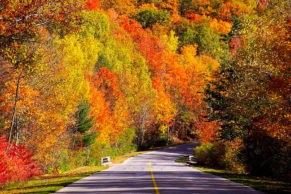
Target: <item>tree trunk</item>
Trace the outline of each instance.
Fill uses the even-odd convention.
[[[9,136],[8,142],[10,143],[12,142],[12,138],[13,130],[14,126],[17,121],[17,106],[19,95],[19,89],[21,76],[22,74],[22,70],[17,79],[17,84],[15,94],[14,104],[13,113],[11,124]]]
[[[87,153],[85,165],[86,166],[90,165],[89,164],[89,160],[91,148],[91,146],[88,146],[87,149]]]

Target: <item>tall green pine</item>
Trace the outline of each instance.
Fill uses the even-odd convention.
[[[94,143],[94,139],[97,137],[97,133],[95,132],[90,132],[91,127],[92,129],[93,123],[93,118],[89,116],[90,110],[90,106],[88,102],[83,100],[79,103],[77,114],[76,112],[77,125],[75,129],[75,134],[81,134],[82,140],[82,145],[85,147],[87,147]]]

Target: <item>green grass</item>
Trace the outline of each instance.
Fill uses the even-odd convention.
[[[188,157],[181,157],[177,159],[176,158],[175,162],[180,163],[187,163],[188,159]]]
[[[60,189],[78,180],[90,175],[108,168],[109,167],[101,166],[88,166],[86,167],[81,167],[65,173],[57,175],[45,175],[37,177],[32,179],[27,182],[14,184],[6,187],[2,190],[0,192],[1,193],[50,193],[55,192]]]
[[[267,193],[276,193],[280,194],[287,193],[291,193],[291,184],[287,182],[273,179],[272,178],[264,177],[258,177],[252,176],[245,174],[238,174],[234,172],[228,171],[227,170],[215,169],[196,165],[192,167],[195,168],[201,171],[212,174],[229,179],[229,180],[243,184],[253,188],[260,191]],[[182,157],[178,159],[175,161],[181,163],[185,163],[189,160],[188,159],[187,157]]]
[[[108,168],[108,166],[84,166],[86,167],[82,167],[60,174],[56,175],[52,174],[43,175],[32,179],[27,182],[12,184],[7,186],[1,190],[0,191],[1,194],[7,193],[11,194],[16,193],[44,193],[42,194],[55,192],[64,187],[78,180],[96,173]],[[146,151],[142,151],[144,152],[134,152],[128,153],[124,155],[116,157],[117,158],[112,159],[112,163],[117,164],[117,163],[121,163],[125,160],[131,157],[144,153],[146,153]]]

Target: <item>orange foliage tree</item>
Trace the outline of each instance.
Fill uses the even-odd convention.
[[[117,142],[119,135],[123,134],[130,124],[128,120],[129,114],[126,99],[124,94],[120,90],[120,89],[116,75],[108,69],[104,68],[100,68],[96,74],[89,78],[90,82],[90,93],[91,115],[95,123],[93,129],[97,131],[99,135],[98,139],[113,144]]]

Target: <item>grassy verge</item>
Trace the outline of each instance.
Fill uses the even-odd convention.
[[[65,173],[57,175],[52,175],[52,174],[40,176],[32,179],[27,182],[23,183],[19,183],[8,186],[3,189],[0,193],[33,193],[50,193],[55,192],[60,189],[76,181],[97,172],[101,171],[109,167],[99,166],[89,166],[87,167],[81,167]]]
[[[291,193],[291,184],[287,182],[276,180],[266,177],[256,177],[244,174],[238,174],[230,171],[218,169],[208,168],[196,165],[193,167],[201,171],[212,174],[229,179],[229,180],[243,184],[253,188],[260,191],[267,193],[283,193]],[[181,163],[185,163],[189,160],[188,159],[187,157],[183,157],[178,159],[175,161]]]
[[[1,190],[0,191],[1,194],[7,193],[11,194],[16,193],[50,193],[55,192],[64,187],[78,180],[93,174],[97,172],[99,172],[108,168],[108,166],[84,166],[86,167],[82,167],[60,174],[56,175],[50,174],[40,176],[32,179],[27,182],[14,184],[6,186],[6,187]],[[112,163],[117,164],[117,163],[121,163],[128,158],[147,152],[145,151],[142,152],[132,152],[112,159]]]

